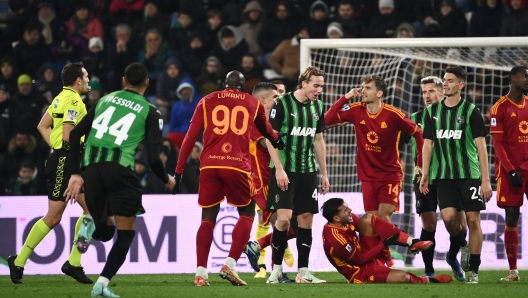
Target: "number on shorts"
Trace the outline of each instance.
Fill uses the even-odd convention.
[[[108,126],[113,115],[116,109],[114,106],[109,106],[103,113],[93,120],[92,127],[94,129],[97,131],[95,135],[96,139],[101,139],[107,132],[111,135],[116,137],[114,143],[117,145],[121,145],[123,141],[127,140],[129,131],[136,117],[136,115],[132,113],[129,113],[115,122],[112,126]]]
[[[212,112],[212,122],[216,127],[212,130],[217,134],[222,135],[226,134],[229,129],[237,135],[242,135],[247,132],[249,118],[249,114],[246,108],[242,106],[237,106],[230,111],[228,107],[224,105],[219,105],[214,108]],[[243,120],[242,127],[238,128],[236,125],[237,118],[239,111],[243,116]],[[223,118],[219,119],[218,115],[220,111],[223,112]]]
[[[317,187],[312,194],[312,198],[314,198],[317,202],[318,200],[318,192]]]
[[[480,199],[481,191],[481,186],[479,186],[478,189],[478,191],[476,187],[472,187],[469,189],[473,192],[471,198],[473,200],[478,200]]]
[[[395,195],[395,196],[399,196],[399,188],[400,184],[398,184],[394,185],[394,188],[393,185],[394,184],[388,184],[388,194],[392,194],[391,193]]]

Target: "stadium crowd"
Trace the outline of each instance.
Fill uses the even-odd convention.
[[[279,78],[285,82],[287,91],[293,91],[300,68],[299,40],[305,38],[410,38],[528,36],[528,13],[526,0],[450,0],[446,1],[396,0],[290,0],[282,1],[212,0],[208,1],[176,0],[9,0],[6,14],[11,16],[0,32],[0,195],[45,195],[44,161],[49,154],[49,148],[37,130],[37,124],[55,96],[61,92],[60,70],[69,62],[82,61],[89,75],[91,90],[83,98],[89,110],[103,94],[120,89],[125,67],[133,62],[145,63],[149,72],[150,84],[145,95],[161,111],[164,121],[164,146],[160,154],[167,172],[173,174],[179,150],[196,106],[202,96],[223,88],[223,81],[228,71],[239,70],[246,79],[246,92],[250,93],[258,82]],[[145,194],[165,193],[163,186],[148,167],[145,148],[141,147],[135,155],[135,168]],[[182,183],[181,192],[197,194],[199,158],[203,146],[197,141],[186,166],[185,173],[190,173]],[[474,88],[468,94],[471,101],[484,101],[488,109],[498,97],[488,99],[485,90]]]

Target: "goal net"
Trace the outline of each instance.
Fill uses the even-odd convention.
[[[421,94],[420,80],[427,76],[437,76],[442,78],[448,66],[462,66],[467,70],[468,78],[462,94],[463,98],[475,103],[480,110],[489,129],[489,111],[492,105],[509,90],[509,70],[516,65],[528,65],[528,40],[517,38],[468,38],[464,39],[365,39],[358,40],[346,39],[326,39],[322,40],[306,39],[301,41],[301,70],[310,65],[318,66],[326,72],[327,77],[321,99],[327,109],[341,96],[354,87],[360,87],[360,78],[367,74],[382,76],[387,82],[389,87],[384,101],[402,110],[409,116],[425,107]],[[361,199],[361,185],[357,178],[356,144],[353,126],[331,128],[324,133],[327,146],[327,162],[332,192],[339,192],[358,214],[363,213],[363,205]],[[482,226],[484,237],[482,260],[482,267],[508,267],[504,247],[504,211],[496,206],[496,199],[494,195],[482,215]],[[410,145],[400,146],[400,154],[405,174],[401,197],[400,213],[393,216],[393,223],[415,237],[420,237],[421,229],[421,220],[415,212],[415,204],[412,181],[414,165],[412,158]],[[440,216],[436,234],[435,265],[439,268],[446,267],[445,254],[449,248],[449,237]],[[522,215],[519,221],[519,266],[528,267],[528,253],[522,250],[523,244],[528,241],[527,231],[528,219],[528,212],[522,207]],[[393,255],[406,265],[423,266],[422,258],[414,256],[404,249],[399,248]],[[491,137],[487,136],[487,141],[492,187],[496,190],[494,171],[494,154],[491,144]]]

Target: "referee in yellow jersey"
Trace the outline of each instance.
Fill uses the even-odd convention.
[[[65,64],[61,76],[64,86],[62,92],[56,96],[41,120],[37,127],[47,144],[53,149],[45,164],[45,173],[47,181],[47,190],[49,202],[47,214],[34,224],[18,255],[13,255],[8,258],[11,281],[16,284],[23,284],[23,272],[25,264],[35,248],[60,221],[67,204],[63,195],[68,185],[70,174],[65,164],[70,146],[69,141],[70,132],[75,126],[87,113],[85,105],[79,94],[88,92],[88,85],[89,81],[88,74],[82,62]],[[89,284],[94,283],[85,274],[80,262],[81,254],[78,250],[74,241],[70,256],[61,268],[62,272],[72,277],[80,283]],[[76,236],[84,219],[91,220],[84,198],[81,194],[76,200],[83,209],[83,213],[76,223],[75,234]]]

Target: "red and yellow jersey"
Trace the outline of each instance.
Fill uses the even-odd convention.
[[[508,96],[504,96],[495,103],[490,112],[490,132],[493,137],[493,143],[495,150],[495,173],[497,178],[501,173],[505,174],[514,169],[518,171],[523,175],[528,175],[528,107],[526,103],[528,99],[527,95],[519,104],[513,102]],[[502,137],[498,143],[497,141],[499,133]]]
[[[267,149],[267,148],[261,145],[259,141],[265,139],[259,131],[254,126],[250,133],[250,143],[251,165],[253,182],[254,186],[257,191],[263,187],[268,186],[271,174],[271,169],[270,164],[271,158]]]
[[[368,112],[365,103],[357,102],[346,105],[337,113],[337,117],[340,122],[349,122],[353,124],[356,132],[357,148],[357,156],[356,160],[358,167],[358,179],[364,181],[400,181],[403,177],[403,168],[400,160],[398,147],[400,135],[402,131],[412,136],[416,134],[422,135],[421,129],[400,110],[388,104],[382,103],[382,107],[377,114],[371,114]]]

